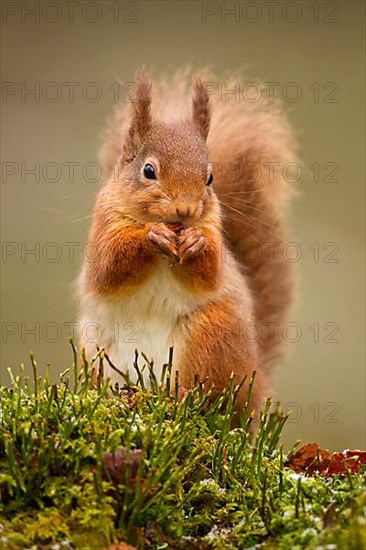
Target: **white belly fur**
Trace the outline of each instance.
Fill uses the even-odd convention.
[[[158,380],[160,380],[163,365],[168,362],[170,346],[174,346],[173,365],[173,371],[177,368],[179,360],[179,354],[184,344],[183,335],[178,326],[178,322],[180,318],[208,300],[203,298],[199,299],[189,294],[172,274],[168,265],[163,261],[160,267],[150,279],[137,290],[126,297],[115,299],[82,294],[82,313],[80,327],[82,345],[85,345],[88,356],[95,354],[97,343],[106,350],[112,361],[119,370],[129,374],[131,380],[136,381],[136,372],[133,365],[136,350],[143,352],[154,361],[154,372]],[[119,374],[105,364],[105,372],[112,382],[124,383]],[[148,369],[144,370],[145,385],[149,385]],[[144,361],[140,356],[139,367],[143,365]],[[80,281],[82,287],[83,274]]]

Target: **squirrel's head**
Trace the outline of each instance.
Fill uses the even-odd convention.
[[[131,109],[131,123],[123,145],[118,183],[123,199],[124,210],[138,221],[192,224],[200,220],[214,216],[218,208],[218,202],[211,186],[213,179],[206,143],[210,122],[210,111],[209,98],[203,83],[198,76],[195,81],[192,102],[192,113],[189,119],[180,122],[162,123],[153,119],[151,111],[151,82],[145,73],[139,73],[137,80],[137,89]]]

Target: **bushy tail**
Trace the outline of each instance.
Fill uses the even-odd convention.
[[[293,296],[294,279],[290,254],[295,249],[289,245],[284,220],[287,205],[293,193],[291,166],[295,159],[293,138],[281,111],[263,99],[253,104],[243,100],[235,102],[235,96],[225,103],[218,92],[213,98],[212,120],[208,144],[215,171],[214,184],[222,206],[226,239],[244,273],[253,292],[256,324],[264,368],[269,368],[281,350],[283,338],[283,328]],[[235,83],[226,84],[226,89],[234,89]],[[261,96],[266,97],[264,88]]]
[[[207,83],[212,107],[212,118],[208,141],[210,156],[214,166],[214,188],[220,199],[224,217],[225,238],[241,267],[253,292],[256,323],[260,340],[263,368],[269,368],[281,349],[283,327],[293,295],[292,263],[285,257],[289,250],[284,220],[285,210],[294,188],[283,175],[291,176],[289,164],[294,161],[294,142],[287,124],[279,109],[266,101],[266,91],[262,88],[261,98],[255,102],[249,102],[240,94],[225,94],[226,90],[240,89],[245,83],[242,77],[223,82],[205,71],[201,71],[203,81]],[[188,69],[183,69],[170,76],[161,77],[159,81],[153,80],[153,114],[161,121],[178,120],[188,116],[192,89],[192,72]],[[107,176],[118,159],[124,136],[129,125],[128,103],[117,109],[106,134],[101,154],[102,165]]]

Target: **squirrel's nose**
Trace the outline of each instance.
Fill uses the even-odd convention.
[[[182,218],[186,218],[192,216],[194,213],[194,209],[192,208],[188,205],[178,205],[180,206],[176,207],[176,213]]]

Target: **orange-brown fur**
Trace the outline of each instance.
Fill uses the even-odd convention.
[[[188,90],[186,74],[179,73],[170,81],[159,83],[153,103],[151,84],[145,73],[138,76],[136,96],[129,113],[118,110],[111,124],[102,153],[102,160],[107,182],[97,198],[89,240],[93,245],[92,259],[84,268],[80,289],[82,303],[91,320],[94,300],[108,300],[118,306],[123,297],[142,291],[158,270],[168,270],[193,305],[186,313],[176,314],[174,329],[180,350],[176,366],[182,388],[191,387],[196,376],[219,390],[226,386],[232,372],[236,382],[253,371],[257,372],[253,404],[260,408],[267,386],[268,371],[281,349],[281,331],[292,297],[292,273],[282,254],[282,246],[286,241],[284,210],[291,192],[282,175],[283,164],[294,159],[291,136],[281,114],[261,101],[257,104],[221,102],[215,97],[209,98],[203,81],[197,77],[194,87],[191,116],[187,112],[183,102]],[[244,326],[253,323],[263,331],[257,340],[249,338]],[[157,181],[145,179],[143,168],[146,163],[153,164]],[[269,162],[276,163],[272,183],[264,164]],[[280,243],[274,247],[274,257],[269,257],[269,243]],[[213,188],[206,185],[210,172],[214,174]],[[253,259],[253,244],[263,252]],[[243,404],[246,386],[238,399],[239,408]],[[108,349],[108,338],[100,344]],[[83,301],[87,295],[89,300],[87,309]],[[266,324],[272,322],[272,333]],[[259,168],[262,176],[255,177]],[[239,166],[235,173],[228,171]]]

